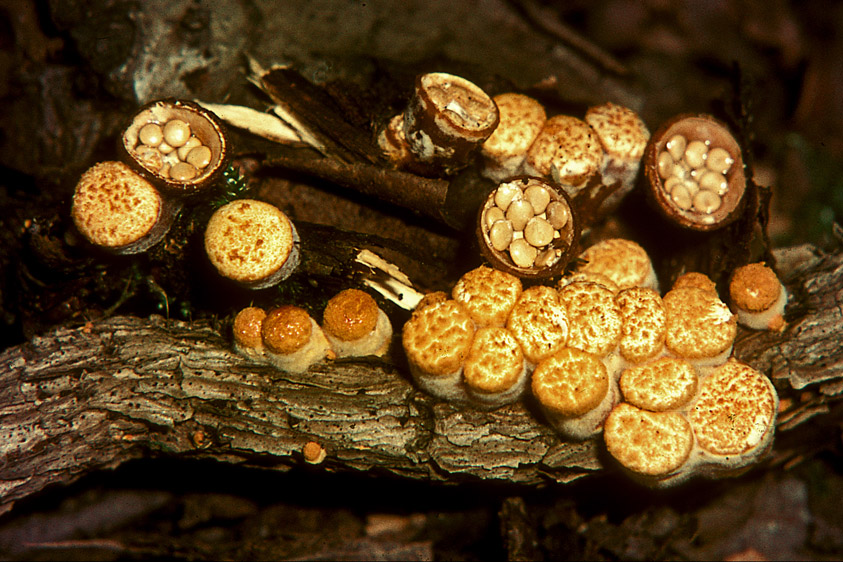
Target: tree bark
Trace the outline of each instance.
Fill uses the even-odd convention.
[[[301,449],[312,440],[326,449],[327,455],[318,470],[378,471],[421,480],[457,482],[465,480],[497,481],[532,486],[550,482],[564,483],[612,468],[604,465],[599,439],[578,443],[562,441],[536,414],[529,401],[492,411],[467,409],[435,400],[416,390],[407,377],[400,349],[390,359],[323,362],[298,375],[254,364],[232,352],[226,323],[182,322],[160,318],[116,317],[75,328],[59,328],[0,354],[0,510],[9,510],[15,501],[56,483],[68,483],[89,472],[114,467],[132,458],[161,456],[203,458],[284,471],[305,463]],[[783,277],[791,296],[784,333],[741,331],[734,354],[772,377],[782,397],[777,444],[766,463],[792,463],[829,444],[829,430],[838,438],[843,390],[843,356],[839,351],[843,314],[843,252],[826,255],[805,247],[782,255]]]

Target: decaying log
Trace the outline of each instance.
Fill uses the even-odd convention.
[[[399,350],[391,360],[324,361],[303,374],[285,373],[251,363],[232,352],[225,324],[205,322],[186,323],[158,318],[117,317],[76,328],[60,328],[4,352],[0,360],[0,504],[7,511],[15,501],[41,490],[49,484],[70,482],[82,475],[144,456],[205,458],[284,471],[305,464],[301,451],[312,440],[327,449],[327,459],[316,470],[374,471],[430,481],[484,480],[530,485],[569,481],[607,469],[598,440],[576,443],[561,441],[534,413],[528,402],[489,412],[462,408],[435,400],[416,390],[408,379]],[[785,333],[743,333],[736,345],[736,355],[773,377],[786,405],[779,419],[780,434],[801,435],[811,430],[811,417],[837,418],[843,391],[843,356],[838,349],[843,322],[843,253],[825,255],[802,249],[798,266],[791,259],[785,281],[792,296]],[[806,451],[791,451],[777,443],[772,458],[785,462]]]

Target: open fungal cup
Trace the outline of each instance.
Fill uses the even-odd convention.
[[[781,331],[786,327],[783,315],[788,298],[787,292],[773,270],[762,263],[754,263],[738,268],[732,275],[729,287],[730,298],[739,323],[751,329]]]
[[[401,168],[409,165],[413,163],[414,159],[413,155],[410,151],[404,132],[404,118],[403,114],[399,114],[392,117],[380,133],[378,137],[378,144],[384,154],[396,167]]]
[[[439,165],[447,172],[456,170],[466,165],[471,154],[492,134],[499,122],[499,112],[495,103],[480,87],[461,77],[445,73],[438,72],[417,75],[414,91],[404,115],[404,135],[410,150],[419,162]]]
[[[680,226],[699,231],[707,231],[723,227],[737,219],[743,207],[746,180],[740,146],[724,124],[707,114],[684,114],[669,120],[653,134],[644,156],[645,173],[649,186],[649,195],[663,215]]]
[[[200,191],[217,180],[226,168],[230,149],[222,123],[216,115],[197,104],[187,101],[169,99],[152,102],[141,108],[132,118],[122,136],[122,148],[127,164],[157,186],[172,194],[187,195]]]
[[[492,134],[482,145],[481,151],[484,161],[483,175],[497,183],[519,174],[526,154],[547,119],[544,107],[536,99],[517,93],[504,93],[493,98],[499,110],[500,122]]]
[[[295,270],[299,262],[299,238],[294,226],[284,213],[271,204],[255,200],[244,199],[231,202],[217,209],[208,222],[205,233],[205,249],[210,261],[221,275],[251,289],[258,289],[271,286],[285,279]]]
[[[538,177],[520,176],[502,183],[490,193],[478,214],[476,233],[481,252],[493,267],[522,278],[546,278],[560,274],[573,256],[580,233],[580,226],[569,197],[557,184]]]
[[[93,166],[80,177],[75,189],[72,202],[71,216],[79,232],[91,243],[107,251],[118,254],[133,254],[145,251],[162,239],[169,229],[180,207],[179,203],[162,198],[154,186],[123,163],[115,161],[106,161]]]
[[[329,300],[323,313],[323,330],[337,357],[362,356],[370,355],[381,356],[387,352],[392,336],[392,327],[388,317],[378,306],[375,300],[366,292],[356,289],[345,289]]]

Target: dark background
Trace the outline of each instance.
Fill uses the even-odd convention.
[[[422,69],[447,68],[515,89],[543,91],[571,112],[609,100],[636,108],[652,130],[668,117],[691,110],[719,114],[739,96],[749,110],[753,180],[774,190],[770,234],[776,247],[806,243],[830,248],[835,242],[832,226],[843,210],[843,35],[843,4],[837,2],[766,0],[687,2],[616,0],[553,2],[415,0],[388,2],[218,0],[214,1],[56,1],[4,0],[0,2],[0,316],[2,347],[19,343],[54,325],[94,319],[116,301],[115,287],[89,285],[74,298],[37,301],[18,268],[36,235],[63,229],[75,179],[92,163],[114,157],[115,140],[125,120],[142,102],[170,96],[264,107],[265,101],[246,80],[246,54],[264,65],[291,64],[316,83],[342,83],[358,101],[378,94],[373,86]],[[843,554],[840,439],[812,459],[727,481],[698,483],[668,492],[650,492],[625,481],[596,477],[566,486],[535,490],[465,483],[458,486],[429,485],[353,474],[333,475],[303,469],[280,475],[219,464],[155,459],[134,462],[22,501],[0,519],[0,553],[15,559],[103,559],[165,557],[192,559],[487,559],[513,556],[514,533],[527,536],[522,558],[571,559],[839,559]],[[331,186],[281,174],[264,174],[256,189],[295,219],[392,237],[443,263],[454,263],[462,250],[452,231]],[[151,293],[115,312],[145,314],[156,312]]]

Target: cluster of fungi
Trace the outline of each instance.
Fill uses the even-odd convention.
[[[610,213],[633,187],[643,162],[652,200],[669,219],[686,228],[702,231],[723,227],[736,219],[743,203],[745,181],[741,151],[725,125],[708,115],[680,115],[652,134],[632,110],[610,103],[590,108],[583,119],[568,115],[551,116],[538,101],[515,92],[490,97],[466,80],[441,73],[417,80],[415,94],[405,112],[394,117],[380,135],[380,145],[397,167],[424,173],[435,167],[447,172],[466,164],[466,147],[480,145],[484,175],[497,183],[476,215],[479,247],[488,264],[465,274],[449,293],[431,293],[421,301],[402,330],[402,343],[417,386],[439,398],[491,409],[530,395],[548,423],[567,439],[586,439],[602,432],[609,453],[637,479],[652,486],[670,486],[694,474],[721,475],[743,470],[770,448],[778,405],[777,393],[767,377],[730,356],[738,322],[755,329],[783,330],[786,292],[773,271],[760,262],[735,270],[729,290],[733,311],[720,299],[711,280],[699,273],[685,274],[663,297],[647,253],[633,241],[611,238],[586,249],[567,274],[583,225],[578,224],[576,197],[596,186],[611,186],[611,195],[600,203],[600,217]],[[540,283],[562,277],[555,286],[539,283],[522,290],[521,278]],[[426,120],[419,119],[419,99],[425,99]],[[497,120],[484,142],[477,138]],[[447,133],[435,127],[447,121]]]
[[[419,75],[405,111],[393,117],[379,135],[379,145],[394,167],[425,175],[451,175],[474,161],[481,162],[482,174],[495,183],[477,212],[476,232],[480,251],[487,264],[465,273],[449,292],[431,292],[421,299],[400,332],[412,380],[426,393],[470,407],[493,409],[524,399],[533,402],[543,419],[565,439],[580,440],[602,436],[609,454],[636,479],[651,486],[670,486],[696,474],[716,476],[741,472],[770,448],[778,405],[778,395],[767,377],[731,356],[738,322],[752,329],[783,330],[787,293],[772,270],[759,262],[734,271],[729,290],[730,310],[706,275],[686,273],[663,295],[647,252],[634,241],[617,238],[600,241],[577,255],[582,230],[576,198],[598,186],[611,187],[596,216],[606,216],[634,186],[642,165],[650,199],[668,218],[683,227],[706,232],[734,221],[743,203],[745,181],[741,151],[725,125],[708,115],[679,115],[651,134],[636,112],[611,102],[588,109],[583,119],[567,115],[550,116],[538,101],[516,92],[490,96],[469,80],[442,72]],[[159,240],[177,210],[181,194],[195,194],[218,174],[229,150],[223,133],[210,112],[185,102],[169,101],[152,104],[135,115],[123,139],[126,163],[101,163],[84,174],[74,195],[73,218],[80,232],[92,243],[118,253],[140,252]],[[233,321],[234,349],[251,361],[298,373],[325,359],[386,354],[393,336],[391,321],[367,292],[347,288],[328,302],[320,324],[303,308],[290,303],[265,310],[254,306],[241,310]],[[207,224],[204,243],[208,259],[222,276],[252,290],[282,282],[299,263],[299,237],[293,224],[278,208],[261,201],[240,198],[218,209]]]
[[[738,321],[744,322],[718,296],[713,282],[701,273],[684,274],[663,297],[645,250],[631,240],[608,239],[585,250],[577,268],[552,286],[540,284],[524,289],[518,276],[483,266],[465,273],[450,293],[431,293],[421,301],[403,328],[402,341],[417,386],[443,399],[485,408],[496,408],[530,396],[547,422],[564,438],[581,441],[602,433],[609,453],[638,481],[657,487],[673,485],[695,474],[717,476],[737,473],[763,455],[771,445],[778,404],[777,394],[767,377],[731,356]],[[778,294],[761,314],[772,326],[774,315],[781,319],[786,293],[770,269],[760,263],[736,272],[730,289],[733,296],[744,293],[742,277],[761,275],[765,282],[775,282]]]
[[[382,356],[387,352],[392,336],[392,327],[388,318],[369,294],[357,289],[345,289],[329,300],[323,313],[323,321],[321,326],[301,307],[290,304],[277,307],[267,312],[258,307],[246,307],[236,315],[233,325],[235,350],[257,362],[270,364],[282,370],[293,372],[304,372],[311,365],[324,359],[361,356]]]
[[[155,171],[163,177],[168,177],[180,181],[190,180],[201,174],[210,163],[212,155],[211,149],[202,144],[201,140],[193,134],[189,124],[183,120],[175,118],[161,123],[151,121],[139,129],[138,136],[139,143],[134,147],[134,151],[147,167]]]

